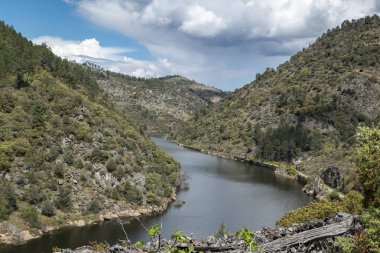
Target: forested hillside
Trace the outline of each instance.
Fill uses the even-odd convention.
[[[232,157],[247,159],[259,159],[296,164],[298,169],[304,170],[308,173],[320,175],[321,171],[331,167],[338,168],[340,172],[345,172],[345,183],[352,187],[356,177],[351,173],[355,167],[352,150],[355,142],[355,133],[358,125],[371,125],[380,121],[380,19],[377,15],[356,20],[343,22],[341,26],[329,30],[307,48],[302,50],[276,69],[268,68],[264,73],[256,75],[256,80],[228,95],[223,101],[207,110],[202,117],[197,117],[189,121],[186,129],[177,132],[176,139],[180,142],[196,148]]]
[[[93,70],[100,87],[108,94],[112,100],[120,106],[133,117],[134,121],[139,123],[142,128],[150,133],[157,133],[162,135],[166,135],[183,125],[184,121],[187,120],[195,114],[199,114],[211,103],[219,101],[227,94],[220,90],[200,84],[180,76],[171,76],[147,79],[135,77],[103,70],[90,63],[85,64]]]
[[[155,146],[149,138],[130,120],[128,115],[112,102],[99,86],[89,69],[56,56],[45,46],[36,46],[24,38],[11,27],[1,22],[0,29],[0,221],[11,219],[13,224],[22,228],[64,224],[71,219],[76,219],[106,210],[117,211],[143,205],[158,205],[165,202],[172,196],[176,183],[179,166],[174,159]]]

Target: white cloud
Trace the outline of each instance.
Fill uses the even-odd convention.
[[[122,48],[105,47],[101,47],[99,42],[95,38],[87,39],[80,41],[74,41],[64,40],[58,37],[42,36],[32,40],[35,44],[40,44],[44,43],[51,48],[56,55],[83,63],[83,57],[100,58],[111,60],[115,60],[119,58],[121,53],[126,53],[132,51],[132,49]]]
[[[45,43],[58,56],[81,63],[88,61],[92,62],[109,70],[141,77],[157,77],[165,75],[169,73],[173,74],[180,69],[172,68],[172,64],[166,59],[160,59],[156,61],[144,61],[138,60],[125,56],[124,54],[132,51],[132,49],[123,48],[103,47],[100,44],[95,38],[87,39],[80,41],[75,41],[65,40],[58,37],[43,36],[31,40],[36,44],[40,44]]]
[[[216,15],[211,11],[205,10],[201,5],[195,4],[197,5],[190,6],[187,12],[188,17],[183,23],[179,29],[190,35],[197,37],[206,37],[204,38],[214,37],[227,28],[227,22],[222,18]]]
[[[75,2],[78,12],[86,19],[95,24],[133,38],[146,47],[156,59],[167,59],[171,64],[170,70],[179,69],[178,74],[188,73],[189,77],[210,84],[222,87],[241,85],[243,81],[247,82],[253,79],[256,72],[261,71],[268,66],[275,66],[303,47],[307,47],[317,37],[328,29],[336,26],[346,19],[353,19],[373,14],[380,11],[380,5],[378,0],[274,0],[270,1],[254,0],[184,0],[178,1],[164,0],[81,0]],[[149,71],[138,70],[134,73],[154,73],[153,69]],[[155,63],[161,66],[158,60]]]

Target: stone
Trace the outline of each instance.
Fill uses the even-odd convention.
[[[85,221],[81,219],[82,220],[77,220],[73,222],[74,225],[78,227],[81,227],[86,225]]]
[[[216,243],[216,237],[214,236],[208,236],[207,238],[207,242],[212,244]]]
[[[5,179],[8,181],[12,181],[12,178],[10,174],[8,173],[6,174],[5,175]]]
[[[320,176],[323,180],[325,184],[333,188],[343,187],[344,185],[344,179],[339,170],[338,167],[335,167],[333,166],[326,169],[326,170],[322,172]]]
[[[307,184],[309,180],[307,176],[306,175],[302,173],[298,173],[297,177],[297,181],[303,185],[306,185]]]
[[[64,180],[62,179],[58,179],[58,183],[59,185],[63,185],[64,184]]]

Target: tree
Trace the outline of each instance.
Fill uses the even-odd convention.
[[[357,134],[357,164],[359,168],[358,174],[363,187],[365,200],[364,201],[365,205],[371,207],[371,206],[376,207],[380,206],[380,127],[373,128],[367,127],[359,127]]]

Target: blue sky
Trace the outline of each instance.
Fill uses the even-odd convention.
[[[254,0],[183,0],[179,1],[167,0],[0,0],[0,18],[37,44],[46,43],[57,55],[79,62],[90,60],[107,69],[136,76],[151,77],[178,74],[200,82],[227,90],[232,90],[252,81],[257,73],[263,71],[267,67],[275,67],[286,60],[297,51],[307,46],[328,29],[336,26],[346,19],[355,19],[380,12],[380,1],[376,0],[274,0],[270,1]]]

